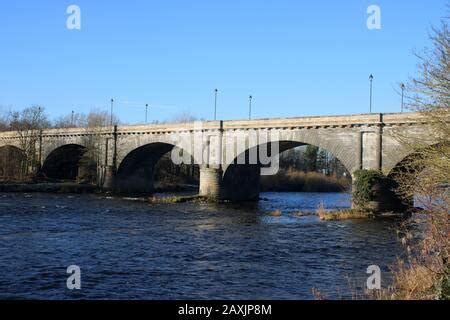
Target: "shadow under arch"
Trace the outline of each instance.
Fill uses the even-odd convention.
[[[181,152],[185,153],[190,156],[185,150],[173,144],[161,142],[157,142],[144,145],[137,148],[128,153],[119,165],[115,181],[115,192],[126,195],[151,195],[154,191],[154,185],[155,167],[159,160],[165,155],[170,152],[175,148],[179,148]]]
[[[86,153],[87,149],[83,146],[76,144],[68,144],[57,148],[50,153],[45,160],[42,167],[41,172],[44,176],[51,179],[64,180],[70,180],[74,181],[78,179],[80,165],[79,163],[84,154]]]
[[[8,181],[15,180],[22,180],[26,174],[27,170],[27,158],[25,152],[21,149],[15,146],[10,145],[0,146],[0,180],[4,180]]]
[[[260,188],[261,168],[269,166],[261,164],[259,157],[259,151],[262,146],[267,153],[267,156],[277,156],[284,152],[298,147],[312,145],[311,144],[298,141],[280,140],[281,141],[269,142],[264,144],[260,144],[247,149],[235,158],[230,164],[225,167],[222,180],[222,197],[228,200],[237,201],[259,201]],[[333,155],[342,165],[345,168],[349,178],[351,178],[350,170],[348,169],[340,159],[323,147],[317,146]],[[250,164],[251,154],[258,155],[256,159],[257,164]],[[245,164],[241,164],[237,163],[238,158],[245,159]],[[273,145],[277,143],[278,145],[278,151]],[[253,160],[256,160],[253,155]]]
[[[411,152],[406,155],[399,161],[398,161],[388,173],[387,176],[392,179],[397,180],[402,179],[403,176],[408,175],[416,175],[426,169],[424,165],[423,160],[425,160],[426,154],[430,154],[437,151],[442,148],[450,148],[450,143],[446,144],[435,144],[420,148]]]
[[[424,176],[433,177],[433,183],[440,183],[443,189],[447,190],[450,183],[449,181],[438,181],[434,178],[434,174],[427,165],[430,158],[439,157],[445,152],[448,156],[448,151],[450,147],[450,143],[438,143],[416,149],[404,156],[401,160],[396,163],[392,169],[388,172],[387,176],[394,184],[396,192],[400,195],[405,206],[411,208],[415,206],[421,206],[420,203],[417,192],[420,188],[423,184],[420,182]],[[413,186],[418,186],[419,189],[411,188]],[[425,185],[428,185],[427,181]]]

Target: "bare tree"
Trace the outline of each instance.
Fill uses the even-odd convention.
[[[39,139],[42,130],[51,126],[44,112],[44,108],[37,106],[33,106],[20,111],[12,112],[10,116],[10,126],[11,130],[16,132],[18,136],[20,148],[26,157],[25,166],[22,171],[27,174],[36,172],[39,166],[37,156],[37,146]]]
[[[85,126],[86,122],[87,122],[86,117],[86,115],[81,113],[72,112],[68,114],[63,116],[62,116],[55,120],[54,125],[55,128],[77,128]]]
[[[198,118],[188,111],[184,111],[174,116],[169,122],[178,123],[188,123],[193,122],[199,120]]]
[[[398,138],[416,152],[406,160],[396,174],[396,178],[400,184],[399,190],[407,199],[418,198],[424,214],[414,215],[421,228],[420,233],[416,234],[405,233],[404,243],[408,246],[408,261],[400,260],[394,275],[393,291],[382,297],[392,299],[449,299],[450,295],[449,238],[449,224],[448,215],[450,208],[449,184],[450,180],[450,109],[449,105],[450,85],[450,65],[449,61],[450,45],[450,36],[447,22],[443,21],[440,29],[434,29],[431,37],[433,49],[417,55],[420,61],[418,68],[418,75],[410,81],[407,87],[407,101],[409,109],[422,113],[427,121],[432,126],[428,135],[415,139],[402,136]],[[416,245],[408,240],[417,238],[421,241]],[[430,136],[437,144],[429,147]]]
[[[0,132],[4,131],[8,131],[10,128],[9,114],[3,111],[0,106]]]
[[[405,164],[404,177],[404,192],[409,192],[410,196],[422,192],[424,187],[428,190],[449,182],[450,164],[450,109],[449,105],[450,91],[450,63],[449,59],[450,47],[450,35],[448,24],[444,21],[439,29],[433,29],[433,34],[430,36],[433,44],[433,49],[417,55],[420,61],[418,68],[418,76],[412,79],[407,86],[407,105],[409,109],[422,113],[432,128],[430,134],[436,143],[433,147],[429,146],[430,136],[413,139],[406,137],[400,137],[404,143],[409,144],[411,149],[416,150],[416,154]],[[423,168],[428,169],[430,179],[426,182],[424,177],[418,177]],[[422,178],[422,183],[419,185],[410,181],[416,180]]]

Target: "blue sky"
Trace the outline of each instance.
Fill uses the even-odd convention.
[[[248,95],[253,94],[253,114],[256,118],[360,113],[368,112],[369,90],[368,75],[375,74],[373,112],[397,112],[400,108],[400,98],[394,90],[397,84],[415,73],[417,60],[412,51],[430,45],[428,35],[432,25],[437,25],[446,12],[446,0],[361,0],[343,1],[321,0],[309,1],[289,0],[170,0],[158,1],[118,0],[28,1],[0,1],[0,106],[5,110],[22,108],[35,104],[44,105],[51,118],[77,111],[86,112],[93,108],[109,110],[109,98],[116,99],[115,113],[123,122],[132,123],[144,122],[144,103],[150,104],[149,120],[164,120],[187,111],[198,117],[208,119],[213,117],[214,89],[219,88],[218,119],[240,119],[248,117]],[[381,8],[382,30],[370,30],[366,27],[367,7],[373,3]],[[81,30],[66,29],[66,7],[76,3],[81,9]]]

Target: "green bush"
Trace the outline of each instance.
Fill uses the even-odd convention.
[[[353,189],[353,201],[358,207],[362,208],[367,207],[368,203],[374,200],[374,195],[372,192],[372,188],[375,184],[380,183],[385,180],[385,176],[379,171],[375,170],[357,170],[354,174],[355,179]]]

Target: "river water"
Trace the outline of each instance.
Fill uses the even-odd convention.
[[[202,204],[151,205],[141,201],[93,195],[19,194],[0,194],[0,299],[277,299],[313,299],[312,288],[317,288],[329,299],[351,298],[352,288],[364,287],[367,277],[366,270],[369,265],[379,265],[382,270],[382,287],[389,284],[389,266],[402,251],[396,232],[396,223],[391,221],[351,221],[323,222],[314,216],[296,217],[296,211],[314,211],[322,201],[327,208],[350,207],[350,194],[334,193],[263,193],[264,201],[247,206]],[[81,290],[67,290],[67,268],[72,264],[81,268]],[[284,213],[281,217],[273,217],[270,212],[277,209]]]

